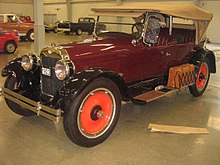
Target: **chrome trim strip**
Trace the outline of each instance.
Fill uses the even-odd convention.
[[[62,110],[60,109],[54,109],[44,105],[39,102],[34,101],[15,92],[4,87],[2,89],[3,95],[5,98],[10,100],[33,112],[34,112],[38,115],[36,116],[42,116],[56,123],[57,123],[61,120],[61,116]]]

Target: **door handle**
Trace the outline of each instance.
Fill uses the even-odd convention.
[[[166,52],[166,56],[171,56],[171,53]]]

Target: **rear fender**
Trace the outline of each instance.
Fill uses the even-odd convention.
[[[215,56],[213,52],[213,51],[207,49],[199,48],[198,48],[195,53],[193,57],[190,62],[194,64],[196,64],[200,59],[204,58],[208,58],[210,62],[210,72],[212,73],[216,73],[216,61]]]

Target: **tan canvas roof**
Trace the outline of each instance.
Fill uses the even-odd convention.
[[[213,15],[209,12],[202,9],[192,4],[180,3],[162,2],[158,3],[150,2],[144,2],[142,3],[132,3],[124,5],[108,7],[102,7],[92,8],[91,10],[94,12],[93,15],[108,16],[124,16],[137,17],[144,13],[145,12],[149,11],[150,12],[156,12],[160,13],[188,19],[195,20],[204,20],[209,21],[211,20]]]

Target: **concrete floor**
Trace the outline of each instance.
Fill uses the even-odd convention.
[[[211,76],[210,83],[203,97],[195,98],[190,95],[188,90],[184,90],[179,94],[175,93],[155,101],[143,106],[139,106],[129,103],[123,104],[120,119],[112,135],[103,143],[92,148],[82,148],[72,143],[65,134],[62,123],[56,125],[42,117],[21,117],[12,112],[6,105],[3,98],[0,95],[0,165],[37,165],[41,164],[52,165],[72,165],[76,164],[97,165],[155,165],[171,165],[175,164],[182,165],[220,165],[220,77],[218,73]],[[211,133],[207,135],[184,135],[160,133],[150,133],[147,128],[149,123],[178,125],[207,128]],[[21,42],[16,53],[12,55],[0,54],[0,72],[9,60],[22,54],[31,52],[33,49],[33,43],[27,42]],[[62,43],[85,38],[88,35],[78,36],[65,36],[62,34],[56,34],[50,33],[46,35],[46,44],[56,41]],[[217,59],[217,69],[220,69],[220,45],[208,45],[215,51]],[[0,77],[0,86],[4,85],[4,78]]]

